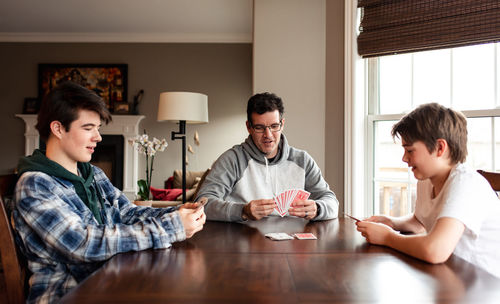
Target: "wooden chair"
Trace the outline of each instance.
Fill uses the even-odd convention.
[[[500,191],[500,173],[484,171],[482,170],[477,170],[477,172],[483,176],[490,184],[493,190],[496,191]]]
[[[5,281],[8,303],[25,303],[26,287],[26,261],[22,255],[18,250],[15,242],[9,215],[5,204],[6,202],[6,198],[13,195],[17,178],[15,174],[8,175],[0,175],[0,249],[1,259]]]

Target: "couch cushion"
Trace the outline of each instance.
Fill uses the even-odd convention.
[[[154,200],[171,201],[175,201],[182,193],[182,189],[160,189],[152,187],[150,187],[152,195]]]
[[[186,173],[186,189],[196,188],[192,186],[195,184],[196,180],[197,177],[201,178],[206,171],[191,171],[187,170]],[[182,188],[182,170],[174,170],[173,179],[173,188]]]

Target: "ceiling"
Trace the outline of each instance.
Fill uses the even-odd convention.
[[[83,1],[63,0],[0,0],[0,42],[189,42],[246,43],[252,41],[252,20],[253,0],[87,0]]]

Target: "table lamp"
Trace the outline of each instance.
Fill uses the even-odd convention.
[[[172,131],[171,136],[171,140],[182,139],[182,203],[186,203],[186,123],[191,124],[208,123],[208,98],[205,94],[189,92],[163,92],[160,94],[157,119],[159,121],[179,121],[179,132]]]

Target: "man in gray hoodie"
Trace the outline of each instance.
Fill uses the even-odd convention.
[[[322,176],[320,169],[310,155],[305,151],[291,147],[282,133],[285,123],[283,101],[273,93],[261,93],[253,96],[249,99],[247,107],[247,120],[246,124],[249,136],[243,143],[234,146],[219,157],[208,174],[198,194],[196,199],[203,196],[208,198],[208,203],[204,209],[208,220],[231,221],[258,220],[270,215],[278,215],[277,206],[273,198],[284,191],[292,189],[300,189],[310,192],[310,197],[305,200],[299,200],[293,203],[288,210],[287,215],[305,218],[311,220],[324,220],[336,218],[338,214],[338,200]]]

